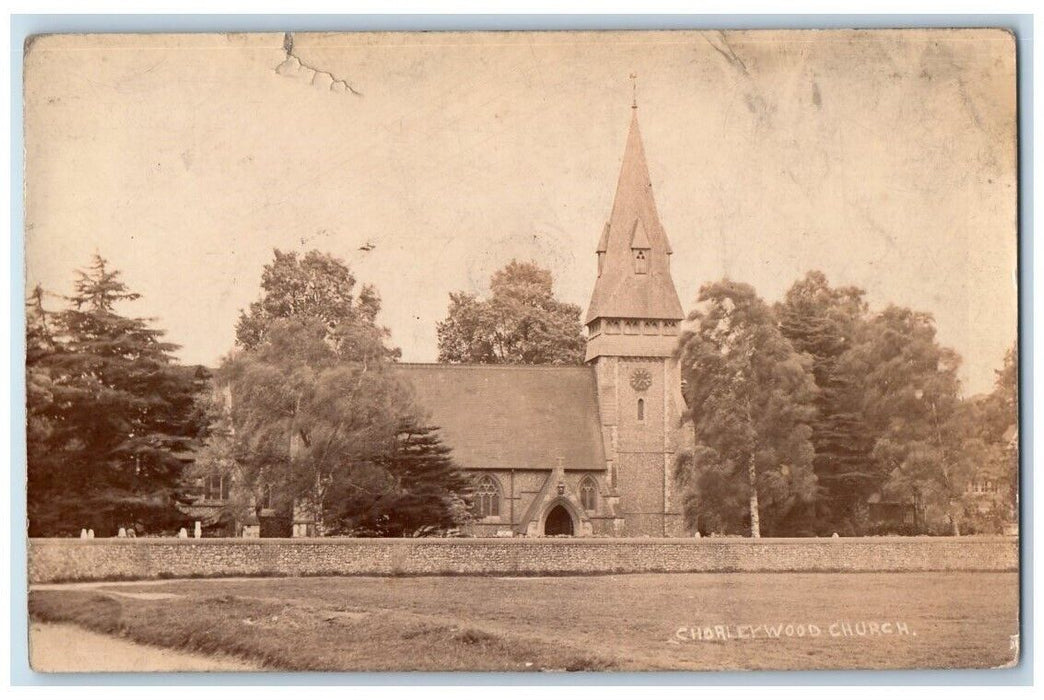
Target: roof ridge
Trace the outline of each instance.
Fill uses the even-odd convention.
[[[440,363],[410,362],[398,362],[391,365],[393,367],[434,367],[450,369],[482,369],[495,370],[499,369],[510,370],[556,371],[575,370],[591,370],[592,368],[589,364],[565,365],[552,365],[542,364],[538,365],[520,364],[469,363]]]

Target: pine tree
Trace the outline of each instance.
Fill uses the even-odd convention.
[[[437,427],[423,425],[410,419],[399,428],[394,449],[377,461],[389,475],[385,490],[377,494],[358,494],[345,506],[344,528],[351,531],[363,530],[382,536],[417,536],[451,528],[462,523],[467,516],[467,497],[471,482],[452,460],[450,448],[440,441]]]
[[[781,331],[797,351],[811,356],[813,374],[819,390],[816,397],[817,416],[812,422],[812,443],[815,450],[814,469],[823,494],[816,504],[816,525],[819,535],[834,532],[855,534],[860,526],[860,510],[867,497],[882,484],[884,476],[876,471],[871,454],[875,437],[869,430],[862,406],[862,372],[849,361],[847,354],[859,341],[865,327],[867,310],[863,290],[853,287],[831,288],[823,272],[811,271],[790,288],[775,309]]]
[[[177,366],[172,355],[178,346],[161,340],[164,333],[149,326],[149,319],[125,317],[116,312],[116,306],[139,298],[97,254],[87,270],[79,271],[69,308],[54,314],[43,312],[41,292],[35,295],[33,319],[29,328],[28,376],[34,387],[28,396],[28,413],[38,426],[29,436],[28,484],[30,535],[74,534],[84,527],[91,527],[99,534],[113,533],[123,524],[153,531],[169,527],[179,518],[175,505],[183,462],[178,456],[188,450],[199,427],[193,402],[202,382],[195,369]]]

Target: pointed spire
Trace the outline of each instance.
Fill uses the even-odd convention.
[[[588,323],[598,318],[680,320],[685,317],[670,273],[669,257],[673,252],[658,215],[639,127],[637,109],[633,109],[631,121],[611,215],[598,247],[600,258],[604,255],[601,272],[597,280],[586,318]],[[636,265],[635,257],[639,249],[644,251],[641,265]]]

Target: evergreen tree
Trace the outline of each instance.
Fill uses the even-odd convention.
[[[860,342],[865,330],[867,311],[863,290],[853,287],[831,288],[823,272],[811,271],[803,279],[795,282],[775,308],[780,330],[797,351],[811,356],[813,373],[818,389],[816,398],[817,416],[812,422],[812,443],[815,450],[814,468],[822,493],[816,504],[815,522],[818,534],[827,535],[833,532],[856,534],[864,525],[860,516],[867,497],[881,486],[883,476],[875,470],[871,454],[875,437],[869,429],[863,413],[862,396],[864,376],[854,370],[846,354]]]
[[[43,311],[42,292],[35,291],[28,332],[27,373],[29,378],[28,503],[31,536],[71,534],[89,526],[100,534],[113,533],[122,525],[135,525],[153,531],[173,526],[179,517],[175,504],[183,463],[179,456],[189,449],[200,427],[193,401],[204,380],[193,368],[179,367],[171,354],[178,346],[162,341],[163,332],[150,327],[148,319],[122,317],[115,307],[139,298],[97,254],[87,270],[79,271],[69,308],[54,314]]]
[[[342,518],[342,529],[351,532],[365,531],[382,536],[417,536],[451,528],[462,523],[467,517],[467,496],[471,482],[452,460],[451,449],[441,442],[436,427],[423,425],[410,418],[399,428],[394,449],[377,460],[388,476],[384,490],[373,494],[358,492],[346,502]]]
[[[463,292],[451,293],[447,319],[437,324],[439,361],[449,363],[513,364],[579,364],[583,362],[585,345],[578,306],[560,301],[554,297],[551,272],[530,262],[513,261],[492,275],[489,299],[483,300],[472,294]]]
[[[27,427],[27,461],[34,465],[38,475],[45,474],[57,466],[47,463],[54,457],[50,445],[53,434],[54,400],[52,388],[52,375],[47,362],[56,349],[57,343],[54,333],[55,321],[52,314],[46,311],[43,304],[44,290],[38,284],[26,302],[26,357]]]

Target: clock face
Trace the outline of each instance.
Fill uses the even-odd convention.
[[[637,391],[645,391],[652,385],[652,375],[647,369],[636,369],[631,375],[630,382],[632,387]]]

